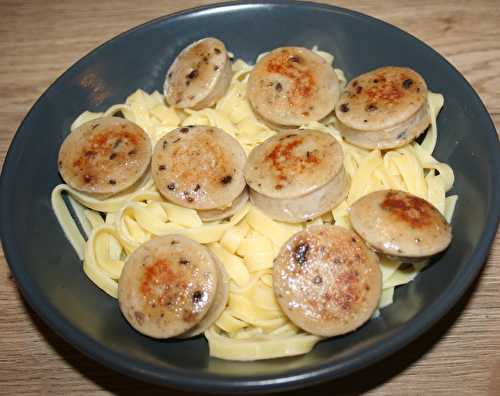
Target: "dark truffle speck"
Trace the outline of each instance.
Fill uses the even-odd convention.
[[[349,111],[349,107],[348,104],[344,103],[342,105],[341,103],[340,110],[345,113]]]
[[[192,297],[193,303],[197,303],[201,301],[203,297],[203,292],[198,290],[194,292]]]
[[[232,176],[230,175],[226,175],[228,176],[224,176],[221,180],[221,183],[224,184],[229,184],[232,180]]]
[[[195,69],[191,71],[186,77],[189,79],[194,79],[198,77],[199,73],[197,69]]]
[[[405,80],[404,80],[402,84],[403,86],[403,88],[408,89],[413,85],[413,80],[411,79],[407,79]]]
[[[299,243],[294,250],[293,255],[295,260],[301,265],[302,265],[307,261],[307,257],[310,247],[308,243],[302,242],[304,243]]]

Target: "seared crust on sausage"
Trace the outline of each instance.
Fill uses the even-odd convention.
[[[293,236],[282,248],[274,263],[273,272],[273,285],[278,302],[289,319],[299,327],[310,333],[327,337],[343,334],[355,330],[369,319],[378,305],[382,284],[382,279],[377,256],[370,250],[356,234],[349,230],[338,226],[323,225],[309,227]]]
[[[152,173],[157,189],[167,199],[179,205],[190,208],[203,210],[223,208],[229,205],[243,192],[245,185],[243,173],[246,157],[244,150],[236,139],[218,128],[206,126],[191,126],[179,128],[166,134],[155,146],[152,162]]]
[[[169,235],[151,240],[145,243],[138,248],[128,257],[119,281],[118,298],[121,311],[129,323],[137,330],[143,334],[156,338],[167,338],[177,336],[184,333],[198,324],[208,312],[215,298],[218,285],[218,277],[216,264],[207,249],[191,239],[178,235]]]
[[[245,166],[245,177],[250,189],[251,202],[274,220],[289,222],[300,222],[312,219],[334,208],[345,198],[350,186],[350,179],[343,166],[343,152],[340,145],[332,135],[313,130],[296,130],[292,132],[282,132],[268,139],[263,143],[252,150]]]
[[[388,148],[399,147],[415,138],[425,130],[430,123],[430,117],[427,107],[427,86],[421,75],[409,68],[391,66],[379,68],[359,76],[349,82],[336,105],[336,115],[340,123],[339,128],[346,139],[352,143],[368,148]]]
[[[382,190],[365,195],[353,204],[350,210],[350,217],[351,223],[356,232],[371,246],[379,252],[391,256],[402,258],[424,258],[442,251],[448,246],[452,239],[451,227],[441,213],[431,204],[423,199],[408,193],[396,190]]]
[[[262,57],[250,73],[247,91],[247,96],[254,111],[264,119],[274,124],[289,126],[299,126],[311,121],[316,121],[322,119],[332,111],[339,96],[339,81],[332,67],[322,58],[309,49],[298,47],[282,47],[274,50]]]
[[[151,144],[148,135],[135,123],[119,117],[102,117],[83,124],[71,132],[66,138],[60,148],[58,162],[60,174],[66,183],[77,190],[100,197],[104,197],[122,192],[136,183],[146,172],[149,166],[151,158]]]
[[[333,136],[319,131],[311,130],[298,130],[291,132],[282,132],[273,136],[252,150],[248,158],[245,168],[245,177],[248,184],[255,191],[266,196],[276,198],[295,198],[311,192],[331,181],[343,168],[343,152],[340,145]]]
[[[164,85],[164,94],[169,105],[179,108],[188,108],[199,109],[211,106],[225,94],[230,83],[232,74],[230,61],[224,44],[216,38],[206,38],[191,44],[180,53],[168,70]]]

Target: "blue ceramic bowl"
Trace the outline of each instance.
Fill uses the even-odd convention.
[[[246,392],[291,389],[342,376],[366,366],[397,350],[421,334],[447,312],[465,292],[481,269],[497,227],[500,201],[499,186],[500,161],[498,139],[490,117],[477,95],[457,70],[431,48],[403,31],[373,18],[343,9],[309,3],[234,3],[191,10],[158,19],[127,32],[99,47],[70,68],[40,98],[23,121],[8,152],[1,179],[1,227],[4,250],[11,269],[26,300],[51,328],[83,352],[98,361],[123,373],[149,381],[194,390],[216,392]],[[394,304],[384,310],[382,315],[354,333],[322,342],[305,356],[247,363],[225,361],[209,357],[207,343],[203,337],[190,340],[160,342],[140,335],[125,322],[115,301],[95,287],[83,273],[81,264],[64,235],[52,212],[49,199],[52,188],[60,182],[56,161],[59,148],[74,118],[85,109],[99,111],[123,100],[138,87],[148,91],[161,89],[166,70],[180,49],[204,36],[217,36],[238,57],[252,63],[260,53],[283,45],[317,46],[336,55],[336,65],[344,70],[348,78],[383,65],[404,65],[419,70],[432,90],[444,94],[446,104],[438,120],[440,135],[435,157],[450,164],[455,171],[456,180],[453,192],[460,195],[453,222],[454,238],[448,250],[410,284],[397,290]]]

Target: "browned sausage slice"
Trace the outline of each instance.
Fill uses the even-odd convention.
[[[169,235],[148,241],[135,250],[127,260],[119,281],[118,296],[120,308],[127,321],[138,331],[146,335],[156,338],[167,338],[177,336],[184,333],[198,324],[205,316],[211,307],[216,296],[218,285],[218,271],[215,263],[207,248],[188,238],[177,235]]]
[[[282,132],[270,138],[251,151],[245,167],[245,178],[251,190],[250,195],[253,203],[270,216],[278,221],[299,222],[310,219],[334,208],[345,197],[350,184],[350,180],[344,169],[342,148],[333,136],[319,131],[311,130],[298,130],[291,132]]]
[[[378,258],[353,231],[337,226],[322,225],[320,226],[311,226],[293,236],[282,248],[274,263],[273,272],[273,283],[278,302],[291,321],[304,330],[313,334],[329,337],[350,332],[358,328],[370,318],[378,305],[381,292],[382,281]]]
[[[152,162],[152,173],[157,189],[167,199],[179,205],[190,208],[203,210],[223,208],[231,204],[243,192],[245,185],[243,173],[246,157],[244,150],[236,139],[218,128],[206,126],[192,126],[179,128],[166,134],[155,146]]]
[[[328,115],[334,108],[339,96],[339,82],[334,70],[324,59],[309,49],[298,47],[282,47],[274,50],[262,57],[251,72],[248,83],[247,96],[255,112],[264,119],[274,124],[286,126],[299,126],[311,121],[317,121]]]
[[[345,139],[356,145],[367,148],[387,149],[401,146],[413,140],[427,128],[430,123],[430,117],[427,101],[427,85],[421,75],[409,68],[389,66],[377,69],[359,76],[349,82],[336,105],[336,116],[340,122],[339,128]]]
[[[253,190],[250,193],[252,203],[269,216],[275,220],[292,223],[297,223],[306,221],[315,218],[339,205],[346,197],[348,193],[350,184],[350,178],[343,168],[332,181],[312,192],[299,197],[291,198],[270,198]]]
[[[232,74],[230,61],[224,44],[216,38],[206,38],[195,42],[184,49],[177,57],[168,71],[164,85],[164,94],[169,105],[179,108],[188,108],[199,109],[211,106],[224,95],[230,83]]]
[[[245,166],[245,177],[249,186],[254,190],[269,197],[280,198],[291,198],[298,197],[311,192],[331,181],[343,168],[343,149],[333,136],[316,130],[297,130],[293,132],[282,132],[271,137],[251,151]]]
[[[151,158],[151,144],[148,135],[135,123],[119,117],[103,117],[85,123],[78,127],[67,136],[60,148],[58,162],[60,173],[65,182],[72,187],[80,191],[97,196],[110,196],[125,190],[135,184],[145,173],[149,166]]]
[[[446,249],[452,239],[451,227],[440,212],[431,204],[425,200],[406,192],[394,190],[383,190],[368,194],[354,203],[350,210],[351,223],[356,232],[370,245],[379,252],[392,256],[407,258],[422,258],[430,256]]]

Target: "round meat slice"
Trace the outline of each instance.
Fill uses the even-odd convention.
[[[231,204],[244,190],[245,184],[243,173],[246,157],[244,150],[236,139],[218,128],[206,126],[192,126],[179,128],[167,134],[155,145],[152,162],[152,173],[157,189],[167,199],[179,205],[190,208],[202,210],[224,208]]]
[[[65,182],[74,189],[93,195],[103,197],[116,194],[129,188],[139,181],[149,167],[152,149],[150,139],[143,129],[134,123],[125,119],[117,117],[103,117],[85,123],[74,130],[67,136],[60,148],[58,161],[59,171]]]
[[[297,130],[292,133],[288,132],[282,132],[270,138],[256,148],[250,153],[245,169],[245,177],[250,189],[250,196],[253,203],[274,220],[297,223],[314,218],[336,207],[345,197],[349,189],[350,179],[346,173],[343,164],[343,152],[341,147],[334,137],[328,134],[312,130]]]
[[[216,38],[205,38],[191,44],[180,53],[168,70],[164,86],[164,94],[169,105],[179,108],[187,108],[200,109],[211,106],[225,94],[230,83],[232,75],[231,64],[224,44]]]
[[[336,177],[343,168],[343,149],[333,136],[319,131],[311,130],[297,130],[293,132],[281,132],[271,137],[251,151],[245,166],[245,177],[250,188],[263,195],[273,198],[287,199],[299,197],[311,192],[325,185]]]
[[[425,105],[412,117],[407,121],[386,130],[361,131],[349,128],[343,125],[338,125],[338,129],[346,140],[353,144],[364,148],[371,149],[375,148],[382,149],[389,149],[403,146],[409,143],[426,130],[430,123],[430,116],[429,107]]]
[[[401,146],[409,142],[425,131],[430,123],[430,117],[427,100],[427,85],[421,75],[409,68],[389,66],[377,69],[357,77],[349,82],[336,105],[336,114],[339,121],[339,129],[346,139],[352,143],[367,148],[374,148],[387,149]]]
[[[402,258],[422,258],[430,256],[442,251],[450,244],[452,236],[451,227],[441,213],[431,204],[423,199],[408,193],[396,190],[383,190],[368,194],[356,201],[350,209],[350,217],[351,223],[356,232],[371,246],[379,252],[390,256]]]
[[[218,288],[218,272],[217,265],[206,248],[191,239],[178,235],[169,235],[148,241],[135,250],[126,261],[119,283],[118,294],[120,309],[127,320],[135,329],[143,334],[156,338],[167,338],[177,336],[184,333],[200,323],[210,309],[216,297]]]
[[[220,316],[224,310],[227,304],[229,296],[229,277],[222,263],[213,253],[209,252],[216,264],[218,275],[218,283],[217,292],[213,303],[209,311],[196,327],[179,336],[179,338],[187,338],[194,337],[206,331]]]
[[[340,88],[339,81],[333,68],[322,58],[309,49],[298,47],[282,47],[274,50],[264,56],[259,60],[250,74],[247,91],[248,98],[254,111],[265,120],[275,124],[286,126],[299,126],[311,121],[320,120],[332,112],[339,97]]]
[[[276,198],[270,198],[255,191],[251,190],[251,200],[253,204],[270,217],[275,220],[292,223],[297,223],[307,221],[315,218],[333,209],[341,203],[346,197],[348,193],[350,185],[350,178],[343,168],[335,178],[324,186],[312,192],[297,198],[282,199]]]
[[[242,210],[246,203],[248,202],[249,196],[246,188],[228,207],[219,209],[198,210],[198,214],[202,221],[206,222],[220,220],[230,217]]]
[[[278,302],[285,313],[292,322],[309,333],[329,337],[347,333],[358,328],[371,317],[378,305],[381,293],[382,279],[378,258],[353,231],[337,226],[322,225],[309,227],[291,237],[282,248],[274,263],[273,272],[273,285]]]

